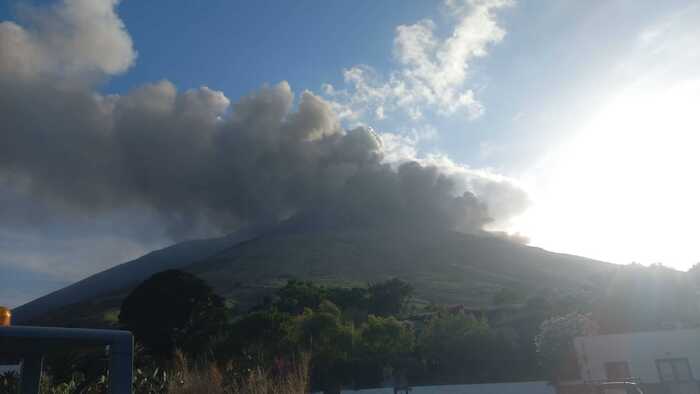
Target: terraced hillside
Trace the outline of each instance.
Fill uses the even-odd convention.
[[[495,294],[504,288],[515,289],[522,294],[532,294],[541,289],[559,289],[567,291],[595,291],[601,279],[614,270],[615,265],[580,257],[555,253],[498,238],[463,234],[456,232],[439,232],[410,229],[372,230],[317,230],[300,231],[275,231],[240,242],[224,239],[203,240],[193,244],[179,244],[106,271],[21,307],[17,311],[21,318],[26,311],[33,312],[26,320],[44,324],[97,325],[114,321],[121,301],[132,287],[157,270],[169,268],[183,268],[196,274],[210,282],[221,295],[236,301],[242,309],[255,305],[291,278],[305,279],[332,285],[362,285],[396,276],[415,286],[418,302],[455,303],[478,308],[489,306]],[[127,268],[130,276],[123,275]]]
[[[597,278],[614,267],[610,264],[574,256],[558,254],[496,238],[467,235],[455,232],[429,233],[417,231],[355,231],[311,232],[263,236],[231,247],[187,268],[210,282],[222,295],[239,300],[245,305],[259,301],[260,296],[284,283],[289,278],[305,279],[331,284],[363,284],[392,277],[399,277],[413,284],[420,299],[440,303],[459,303],[475,307],[488,306],[494,294],[504,287],[519,289],[526,294],[544,288],[583,289],[594,287]]]

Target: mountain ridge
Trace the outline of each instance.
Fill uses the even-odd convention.
[[[148,253],[135,259],[121,263],[38,298],[13,309],[13,319],[20,323],[33,319],[54,309],[83,301],[87,298],[99,296],[138,283],[154,273],[167,269],[178,268],[191,264],[193,260],[198,260],[251,236],[248,232],[240,232],[233,235],[218,237],[183,241]]]
[[[394,277],[399,277],[413,284],[421,297],[434,302],[462,303],[477,307],[486,305],[495,292],[506,286],[524,287],[530,293],[541,287],[556,287],[577,288],[592,284],[588,277],[613,268],[613,264],[571,255],[559,254],[493,237],[469,235],[451,231],[426,233],[402,230],[371,232],[363,231],[327,232],[310,232],[303,234],[280,234],[255,238],[222,251],[187,268],[207,280],[223,295],[235,298],[254,294],[254,291],[237,291],[231,283],[244,283],[247,289],[273,287],[288,278],[305,279],[332,284],[345,283],[366,283]]]
[[[156,272],[173,268],[188,270],[207,280],[222,296],[236,300],[240,307],[247,308],[260,302],[291,278],[308,280],[331,285],[363,285],[393,277],[404,279],[416,287],[416,296],[427,302],[464,304],[473,307],[486,307],[501,288],[512,287],[531,295],[541,288],[560,288],[578,291],[595,286],[594,278],[614,268],[613,264],[577,256],[550,252],[540,248],[523,245],[494,236],[465,234],[453,231],[424,230],[413,228],[332,228],[308,226],[302,229],[293,223],[264,232],[249,231],[232,236],[195,240],[178,243],[116,266],[16,308],[13,312],[18,322],[26,322],[74,304],[97,303],[100,298],[112,293],[112,309],[129,288]]]

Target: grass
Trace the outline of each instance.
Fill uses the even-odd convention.
[[[241,371],[234,368],[226,368],[223,372],[214,362],[191,368],[184,357],[179,353],[168,372],[158,369],[148,372],[137,370],[134,385],[134,394],[266,394],[305,394],[309,392],[309,355],[303,355],[294,360],[283,370],[272,370],[259,367],[248,371]],[[94,394],[107,392],[108,379],[104,376],[93,382],[88,382],[81,376],[76,375],[67,382],[57,383],[49,376],[43,375],[41,392],[48,394],[66,394],[78,392]],[[0,394],[13,394],[18,392],[19,378],[18,373],[9,373],[0,374]]]
[[[274,371],[259,367],[242,374],[232,369],[222,372],[219,367],[212,363],[202,367],[189,368],[184,357],[178,357],[176,378],[169,381],[167,392],[174,394],[202,394],[206,393],[217,394],[307,394],[309,387],[309,365],[310,359],[308,355],[303,355],[296,360],[284,371]]]
[[[120,309],[118,308],[113,308],[109,309],[103,313],[103,321],[109,324],[117,325],[119,321],[119,317]]]

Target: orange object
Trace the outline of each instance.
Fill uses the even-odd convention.
[[[0,306],[0,326],[10,326],[11,324],[11,317],[12,315],[10,309]]]

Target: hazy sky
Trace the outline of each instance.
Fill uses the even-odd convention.
[[[36,110],[13,122],[0,119],[0,143],[14,144],[27,119],[47,117],[35,127],[47,129],[51,139],[27,139],[42,147],[11,157],[25,146],[0,151],[0,183],[0,304],[16,305],[115,264],[189,236],[210,235],[232,226],[233,220],[183,235],[169,231],[181,220],[179,199],[162,203],[172,208],[166,212],[152,212],[161,195],[147,190],[124,194],[132,202],[122,206],[102,197],[116,186],[108,182],[93,194],[67,192],[57,185],[61,174],[46,170],[61,161],[56,136],[81,128],[90,140],[90,130],[122,130],[137,136],[143,126],[156,121],[134,108],[152,105],[154,97],[173,97],[176,110],[212,117],[198,124],[216,135],[219,122],[254,100],[294,94],[286,113],[336,117],[342,128],[371,127],[379,138],[384,162],[416,160],[455,178],[457,194],[467,191],[489,207],[490,228],[525,235],[533,246],[620,263],[661,263],[684,270],[700,259],[700,243],[696,242],[700,211],[700,184],[697,180],[700,143],[700,1],[521,1],[495,0],[308,2],[255,1],[250,3],[225,1],[50,0],[0,2],[0,67],[0,78],[19,93],[0,93],[0,113],[15,114],[12,105],[20,101]],[[54,114],[56,101],[69,99],[94,107],[95,114],[72,117]],[[91,188],[87,176],[126,177],[125,172],[102,173],[74,171],[77,188]],[[277,211],[260,210],[259,216],[277,215],[291,203],[275,201]],[[187,201],[213,203],[208,197],[187,195]],[[336,134],[334,124],[323,124],[320,134]],[[65,91],[91,94],[79,99]],[[178,127],[181,119],[158,127]],[[73,143],[76,156],[82,155],[80,145]],[[249,95],[267,84],[269,90]],[[44,150],[59,159],[45,159]],[[305,101],[313,110],[300,110]]]

